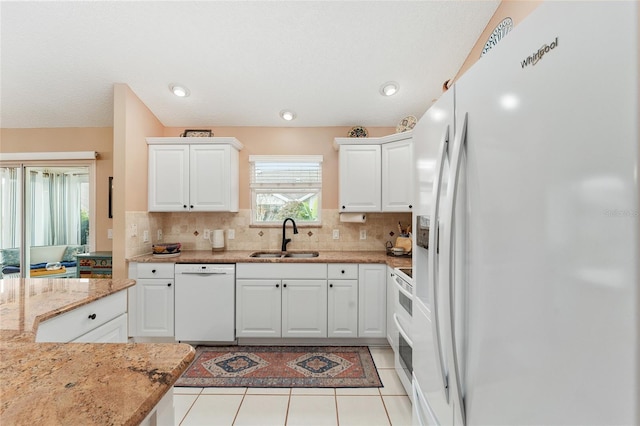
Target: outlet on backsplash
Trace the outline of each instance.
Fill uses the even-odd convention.
[[[162,241],[163,235],[162,229],[158,229],[157,232],[157,239],[158,241]]]
[[[360,235],[360,240],[366,240],[367,238],[367,233],[366,229],[360,229],[359,233]]]
[[[231,240],[235,239],[235,230],[233,229],[229,229],[227,232],[227,237],[230,241]]]

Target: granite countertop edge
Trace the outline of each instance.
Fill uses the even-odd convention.
[[[411,266],[411,257],[390,256],[384,251],[339,251],[305,250],[303,251],[319,251],[319,257],[303,258],[250,258],[251,253],[263,251],[277,252],[273,250],[234,250],[215,252],[208,250],[186,250],[181,252],[179,256],[171,257],[162,257],[151,254],[145,254],[127,258],[127,262],[150,263],[217,263],[221,264],[230,263],[384,263],[393,267],[402,267]],[[296,253],[304,250],[289,250],[288,253]]]

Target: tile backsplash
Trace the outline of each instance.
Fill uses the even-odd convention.
[[[244,209],[236,213],[155,213],[130,211],[126,213],[127,238],[126,257],[131,257],[152,252],[152,244],[160,242],[181,242],[183,250],[211,250],[211,243],[204,238],[204,230],[224,229],[225,238],[225,250],[280,250],[282,241],[282,227],[250,227],[250,209]],[[322,226],[298,226],[299,233],[294,236],[291,224],[287,224],[287,238],[293,239],[288,245],[288,250],[375,251],[384,251],[386,241],[394,242],[398,235],[398,221],[405,228],[411,223],[411,213],[367,213],[366,223],[340,223],[338,210],[322,210]],[[360,230],[366,230],[366,239],[360,240]],[[333,230],[339,230],[339,239],[333,239]],[[229,230],[234,230],[235,239],[229,239]],[[149,241],[144,243],[144,232],[148,231]],[[162,239],[158,240],[158,230],[162,231]],[[134,237],[131,229],[136,229]]]

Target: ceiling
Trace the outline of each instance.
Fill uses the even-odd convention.
[[[440,93],[444,81],[454,77],[500,3],[499,1],[442,1],[96,1],[0,2],[0,126],[6,128],[71,127],[109,127],[113,125],[113,83],[126,83],[166,127],[207,128],[218,126],[395,126],[405,115],[421,116]],[[392,97],[382,97],[379,86],[390,80],[398,82],[401,90]],[[174,96],[168,88],[171,83],[186,85],[192,94],[184,99]],[[297,119],[285,123],[278,115],[282,109],[295,110]]]

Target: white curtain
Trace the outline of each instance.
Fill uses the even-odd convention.
[[[18,211],[19,196],[18,175],[18,168],[14,167],[1,167],[0,172],[0,248],[11,248],[18,247],[20,243],[20,227]]]
[[[30,174],[30,205],[28,209],[30,213],[31,246],[74,244],[80,244],[81,213],[80,196],[80,179],[78,175],[60,172],[32,170]]]

